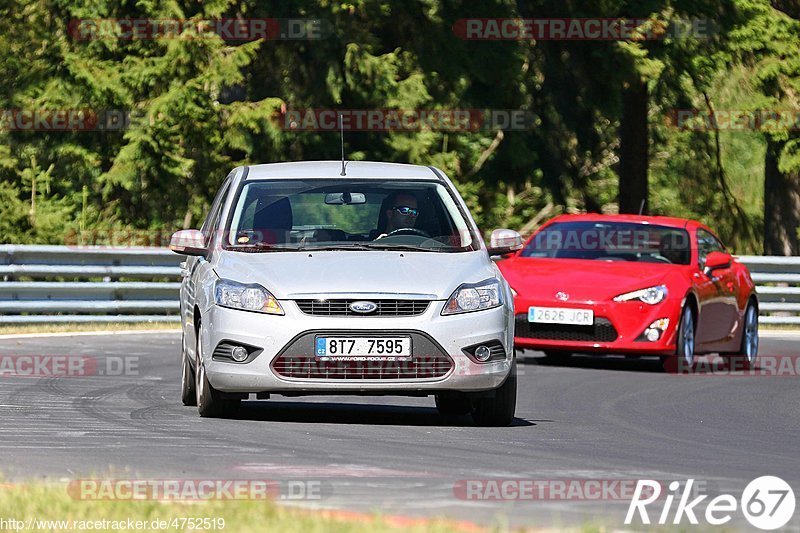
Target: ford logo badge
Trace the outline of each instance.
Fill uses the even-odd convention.
[[[366,314],[375,311],[378,307],[376,303],[368,301],[357,301],[350,304],[349,307],[353,312],[357,313]]]

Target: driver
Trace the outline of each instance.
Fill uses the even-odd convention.
[[[662,236],[659,248],[660,248],[659,255],[668,260],[674,264],[689,264],[690,252],[685,238],[682,234],[671,232]]]
[[[385,211],[386,221],[386,226],[383,232],[375,238],[378,239],[385,237],[395,231],[408,228],[414,228],[419,212],[417,199],[414,194],[406,192],[396,192],[389,196],[386,203],[388,207]]]

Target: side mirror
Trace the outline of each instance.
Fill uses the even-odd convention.
[[[731,254],[723,252],[710,252],[706,257],[704,271],[707,275],[714,270],[719,269],[726,268],[730,266],[732,262],[732,258]]]
[[[203,235],[199,230],[193,229],[176,231],[171,237],[169,247],[172,251],[180,254],[196,256],[205,256],[208,251],[205,245],[205,239]]]
[[[522,248],[523,244],[521,235],[516,231],[508,229],[495,229],[492,233],[490,239],[490,243],[488,247],[488,252],[490,256],[494,256],[505,255],[516,251]]]

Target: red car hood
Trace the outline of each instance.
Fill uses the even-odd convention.
[[[632,262],[567,259],[512,258],[498,263],[500,269],[508,282],[521,298],[556,302],[555,293],[560,292],[568,293],[570,302],[581,301],[597,301],[608,300],[620,294],[656,285],[662,284],[667,276],[682,266],[659,263],[636,263]]]

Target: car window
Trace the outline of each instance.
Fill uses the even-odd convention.
[[[698,255],[698,265],[700,269],[703,269],[705,265],[705,260],[708,254],[715,251],[720,252],[724,252],[725,248],[717,238],[709,232],[702,229],[697,229]]]
[[[521,252],[521,257],[530,257],[662,263],[689,265],[691,258],[689,236],[685,229],[657,225],[632,222],[598,221],[578,221],[576,222],[556,222],[544,227],[534,235]]]
[[[304,249],[342,247],[353,247],[353,243],[371,243],[367,248],[397,246],[416,247],[423,251],[451,252],[473,247],[478,240],[446,187],[437,181],[379,180],[254,180],[243,184],[237,195],[228,225],[227,246],[235,247],[269,246],[286,250],[300,247]]]

